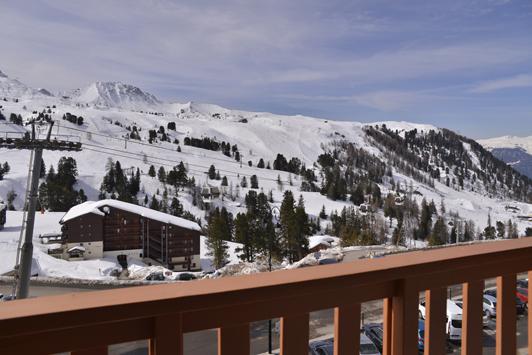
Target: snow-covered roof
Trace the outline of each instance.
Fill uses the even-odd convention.
[[[67,252],[70,253],[76,251],[83,252],[83,253],[87,250],[84,247],[80,246],[76,246],[69,248]]]
[[[319,245],[325,245],[329,247],[330,247],[333,242],[335,242],[334,238],[330,236],[312,236],[308,238],[309,242],[309,249],[311,249]]]
[[[178,226],[187,229],[201,231],[200,227],[197,223],[178,217],[133,204],[111,199],[105,199],[107,200],[93,201],[88,201],[73,207],[62,217],[60,223],[64,223],[80,216],[91,213],[103,216],[106,214],[99,209],[106,206],[130,212],[153,220]]]

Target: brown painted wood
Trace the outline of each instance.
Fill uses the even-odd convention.
[[[425,333],[425,355],[442,355],[446,353],[446,333],[445,329],[446,321],[446,298],[447,288],[434,288],[436,289],[427,290],[425,294],[426,308]]]
[[[462,338],[461,343],[462,347],[461,352],[462,355],[477,354],[482,354],[483,324],[483,302],[484,280],[476,280],[463,284],[463,305],[462,328]]]
[[[529,313],[528,315],[528,353],[532,355],[532,316],[531,318]],[[528,292],[529,298],[532,293],[532,282],[531,284],[532,278],[532,271],[528,271]],[[528,307],[528,311],[530,314],[530,310],[531,304],[529,299]]]
[[[94,347],[82,350],[75,351],[71,352],[71,355],[106,355],[108,354],[108,350],[107,346],[103,346],[105,347]]]
[[[361,305],[358,303],[336,307],[334,311],[334,324],[335,328],[334,339],[334,355],[353,354],[358,354],[360,346],[360,323]]]
[[[393,297],[392,322],[393,331],[392,334],[392,355],[408,355],[412,354],[412,349],[417,349],[418,339],[418,315],[419,293],[411,280],[403,280],[399,286],[397,295]]]
[[[307,355],[309,350],[309,313],[299,315],[286,317],[282,317],[280,327],[281,331],[280,338],[280,345],[281,355]]]
[[[118,289],[13,301],[0,305],[0,349],[6,353],[21,346],[30,354],[33,344],[40,344],[37,353],[51,348],[57,352],[81,349],[100,344],[110,344],[153,337],[153,318],[166,315],[170,312],[185,312],[183,318],[188,320],[202,314],[206,320],[183,324],[183,331],[190,331],[196,327],[207,329],[206,325],[217,324],[216,328],[234,324],[234,317],[241,323],[270,318],[279,313],[287,320],[299,317],[292,309],[304,314],[314,309],[337,307],[358,301],[362,298],[379,299],[393,296],[392,341],[395,349],[400,345],[398,354],[404,354],[410,344],[414,349],[417,342],[408,329],[417,330],[417,290],[427,284],[442,287],[458,278],[468,281],[479,279],[487,275],[513,274],[532,270],[532,238],[519,239],[407,253],[378,259],[361,260],[349,263],[212,280],[202,280],[189,283],[145,286],[128,289]],[[322,295],[337,295],[325,300],[320,299]],[[238,306],[242,307],[243,312],[232,313]],[[409,302],[408,294],[412,294],[415,304]],[[357,287],[363,296],[355,296]],[[290,301],[287,307],[281,303],[285,300]],[[308,318],[307,314],[307,335],[308,339]]]
[[[150,349],[150,355],[183,355],[183,342],[182,321],[181,314],[168,314],[170,315],[159,316],[154,319],[154,337],[150,341],[149,351]]]
[[[243,324],[237,326],[218,328],[218,355],[250,355],[250,333],[249,324]]]
[[[515,355],[516,353],[516,274],[497,276],[497,286],[496,329],[496,355]]]
[[[392,343],[393,319],[393,298],[389,297],[388,298],[384,298],[383,303],[383,338],[382,355],[392,355],[391,349]]]

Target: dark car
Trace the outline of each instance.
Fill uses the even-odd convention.
[[[195,280],[196,278],[197,277],[193,274],[189,273],[180,273],[178,279],[178,280],[182,281],[186,281]]]
[[[528,279],[524,280],[518,280],[517,283],[517,287],[527,289],[528,287]]]
[[[365,335],[374,343],[378,350],[382,353],[383,341],[383,329],[382,324],[376,323],[368,323],[363,326],[362,330]]]
[[[150,281],[164,281],[165,279],[165,277],[163,273],[161,272],[154,272],[150,274],[145,278],[145,280]]]

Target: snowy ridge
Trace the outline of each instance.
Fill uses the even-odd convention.
[[[528,154],[532,154],[532,136],[525,137],[511,136],[502,136],[493,138],[476,140],[483,146],[489,150],[496,148],[521,148],[525,150]]]
[[[53,96],[50,92],[45,89],[34,89],[29,87],[18,80],[10,78],[0,70],[0,97],[3,98],[13,99],[26,98],[32,98],[40,96]]]
[[[118,82],[96,82],[91,84],[83,90],[80,90],[74,98],[76,102],[97,106],[122,108],[138,110],[139,109],[144,109],[159,105],[161,102],[153,95],[143,91],[139,88],[135,86]]]

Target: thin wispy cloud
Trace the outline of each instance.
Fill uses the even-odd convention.
[[[470,91],[474,93],[487,93],[506,89],[515,88],[525,88],[532,87],[532,74],[522,74],[506,78],[502,78],[494,80],[486,81],[476,85]]]

